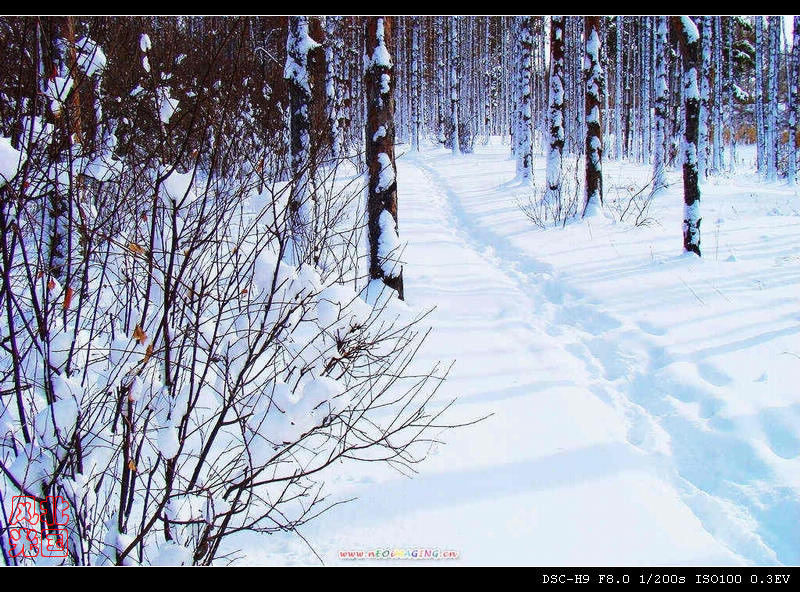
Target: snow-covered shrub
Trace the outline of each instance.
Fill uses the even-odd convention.
[[[172,98],[164,84],[141,90],[139,108],[150,121],[158,119],[164,145],[160,151],[140,150],[133,139],[121,151],[113,120],[105,119],[92,149],[69,133],[73,104],[65,100],[60,117],[30,116],[18,145],[4,140],[0,209],[2,264],[0,351],[0,538],[5,563],[16,563],[5,544],[13,496],[26,495],[41,501],[60,495],[69,506],[68,557],[45,561],[79,564],[212,564],[227,536],[241,531],[270,532],[295,529],[330,507],[321,483],[327,469],[343,461],[380,461],[400,467],[416,464],[427,452],[427,435],[442,411],[429,412],[425,405],[444,376],[409,369],[425,333],[417,328],[420,318],[388,291],[366,297],[363,255],[358,249],[363,231],[362,175],[322,168],[309,189],[318,223],[311,248],[316,260],[295,266],[287,264],[289,182],[285,181],[285,154],[276,149],[257,155],[240,150],[253,119],[232,109],[217,111],[213,124]],[[177,137],[176,116],[205,126],[192,142]]]

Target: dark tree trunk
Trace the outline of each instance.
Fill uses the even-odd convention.
[[[397,260],[397,187],[395,175],[396,168],[394,148],[395,135],[394,116],[394,72],[392,58],[392,16],[373,16],[368,18],[366,26],[367,62],[365,81],[367,99],[366,156],[369,173],[368,204],[368,227],[370,250],[369,272],[372,279],[380,279],[389,287],[396,290],[400,299],[404,297],[403,290],[402,267]],[[387,224],[387,212],[391,217],[391,224]],[[387,244],[394,247],[387,251]]]
[[[549,98],[549,147],[547,157],[547,189],[546,198],[556,204],[561,197],[561,181],[562,159],[565,137],[565,123],[566,115],[565,111],[564,62],[564,16],[551,16],[550,45],[550,75]]]
[[[586,128],[585,151],[585,174],[586,188],[585,195],[584,216],[594,214],[603,204],[602,161],[603,147],[601,113],[602,102],[601,95],[604,91],[604,77],[600,61],[601,42],[599,33],[600,29],[600,16],[586,16],[585,21],[585,77],[586,81],[585,104]]]
[[[672,17],[672,26],[679,39],[684,66],[684,76],[685,126],[683,171],[684,201],[683,242],[685,252],[692,252],[700,256],[700,230],[701,218],[699,214],[700,194],[698,179],[698,150],[700,107],[700,94],[698,77],[700,40],[696,27],[690,17]]]
[[[310,82],[311,77],[308,60],[310,45],[308,16],[290,16],[287,43],[287,63],[285,73],[289,89],[290,107],[290,145],[292,184],[289,200],[289,212],[292,243],[289,254],[294,257],[296,264],[309,259],[308,247],[313,244],[313,218],[314,214],[313,193],[308,190],[312,176],[311,159],[310,117],[312,100]]]

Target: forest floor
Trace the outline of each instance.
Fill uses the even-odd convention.
[[[345,465],[327,483],[332,499],[357,498],[333,509],[301,531],[311,547],[293,534],[235,539],[244,564],[376,563],[341,559],[340,551],[415,549],[456,550],[460,558],[439,564],[620,565],[653,564],[800,564],[800,200],[796,191],[783,184],[760,184],[751,173],[710,179],[703,187],[703,260],[681,254],[682,198],[679,171],[668,174],[671,186],[652,202],[645,226],[616,220],[611,213],[627,203],[628,188],[646,184],[650,170],[633,164],[606,164],[606,215],[542,231],[517,206],[530,191],[513,182],[514,164],[505,145],[480,146],[476,154],[454,157],[440,148],[398,158],[400,233],[407,246],[404,272],[407,300],[417,308],[437,307],[428,319],[434,330],[418,362],[456,361],[436,404],[459,397],[448,416],[457,421],[493,414],[477,425],[446,432],[412,479],[379,464]],[[544,159],[536,159],[535,179],[544,179]]]

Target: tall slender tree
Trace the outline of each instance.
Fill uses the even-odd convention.
[[[701,180],[705,179],[709,171],[710,136],[709,125],[711,89],[710,91],[711,62],[712,16],[704,16],[700,18],[701,50],[701,66],[699,71],[700,81],[700,100],[699,123],[698,152],[698,173]]]
[[[459,136],[459,112],[460,90],[460,69],[459,38],[458,34],[459,20],[459,16],[451,16],[448,29],[449,41],[450,77],[450,113],[451,135],[451,148],[454,155],[460,153]]]
[[[766,153],[767,149],[764,101],[764,84],[765,52],[763,16],[754,16],[755,38],[755,94],[754,98],[755,104],[757,171],[762,178],[767,176],[767,164]]]
[[[412,17],[411,20],[412,49],[411,54],[411,79],[410,83],[411,89],[411,146],[413,151],[419,151],[422,120],[421,107],[421,98],[422,92],[420,70],[420,28],[418,20],[423,17]]]
[[[700,34],[694,21],[688,16],[672,17],[673,29],[680,40],[681,53],[684,66],[684,104],[685,120],[683,174],[684,197],[683,244],[684,251],[701,255],[700,244],[700,232],[701,218],[699,209],[701,196],[699,183],[698,156],[699,119],[701,95],[698,70],[701,66],[700,54]]]
[[[602,101],[601,96],[605,91],[604,73],[600,61],[601,43],[599,34],[600,26],[600,16],[586,16],[585,21],[585,57],[584,61],[585,71],[585,113],[586,129],[585,152],[585,193],[584,216],[596,214],[603,203],[603,189],[602,166],[603,147],[601,113]]]
[[[307,16],[290,16],[289,21],[286,50],[287,55],[284,76],[288,83],[290,103],[290,143],[292,182],[289,200],[289,212],[292,243],[287,250],[287,255],[298,263],[313,258],[314,254],[308,252],[308,246],[313,244],[314,214],[314,193],[309,190],[313,174],[311,154],[311,78],[309,68],[309,52],[319,46],[309,35],[309,21]]]
[[[331,148],[331,154],[334,159],[338,159],[340,155],[342,146],[342,133],[340,127],[340,95],[338,71],[340,67],[339,62],[341,58],[341,46],[340,25],[341,17],[335,16],[326,16],[325,21],[325,90],[327,125]]]
[[[736,132],[736,116],[734,108],[734,101],[735,93],[733,41],[734,37],[734,25],[735,21],[734,17],[729,16],[725,17],[725,30],[727,58],[726,63],[726,73],[725,90],[726,98],[725,121],[725,127],[728,131],[728,142],[729,146],[728,155],[728,170],[734,173],[736,166],[736,147],[737,143]]]
[[[395,138],[394,109],[394,69],[392,57],[392,30],[393,18],[389,16],[370,16],[366,22],[366,61],[365,81],[367,116],[365,133],[366,143],[366,156],[369,175],[368,200],[368,233],[370,249],[369,272],[372,280],[382,280],[385,285],[395,290],[401,300],[404,296],[402,267],[397,258],[399,253],[397,188],[394,144]]]
[[[793,39],[792,50],[790,58],[791,65],[790,74],[791,83],[790,94],[789,127],[790,138],[789,142],[792,147],[789,156],[789,160],[788,164],[789,168],[788,175],[790,184],[795,184],[797,181],[798,155],[800,152],[800,138],[798,138],[798,122],[800,106],[800,16],[795,15],[793,18]]]
[[[518,70],[518,108],[516,136],[518,140],[517,145],[517,175],[523,183],[531,183],[533,179],[532,165],[533,155],[532,120],[532,52],[533,16],[520,16],[519,23],[519,44],[520,48]]]
[[[616,16],[616,40],[615,83],[615,109],[614,113],[615,117],[614,129],[615,137],[615,157],[619,160],[623,158],[622,129],[623,93],[623,29],[624,16]]]
[[[550,76],[548,110],[548,144],[546,177],[547,187],[545,199],[554,203],[560,200],[561,192],[562,161],[565,138],[565,99],[564,76],[564,16],[552,16],[550,32]]]
[[[774,16],[769,16],[767,33],[766,46],[767,67],[766,71],[767,77],[767,100],[765,117],[766,121],[766,137],[767,149],[766,153],[767,181],[777,181],[778,173],[779,132],[778,127],[778,96],[779,88],[778,84],[780,55],[779,51],[780,41],[780,33],[782,17]]]
[[[655,120],[653,160],[653,185],[652,189],[653,195],[666,187],[665,173],[666,157],[667,123],[669,91],[667,76],[667,67],[666,63],[668,47],[667,42],[667,17],[659,15],[656,19],[655,36],[655,74],[654,97],[654,112]]]

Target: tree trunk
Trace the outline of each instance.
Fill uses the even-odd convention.
[[[763,25],[763,16],[754,16],[755,38],[755,109],[757,141],[757,166],[758,172],[761,177],[766,177],[766,151],[765,128],[764,101],[763,92],[764,86],[763,79],[765,63],[764,54]]]
[[[698,148],[700,97],[698,70],[700,66],[699,52],[700,48],[700,36],[696,26],[689,16],[672,17],[673,30],[679,36],[684,67],[684,95],[685,125],[683,174],[684,196],[683,246],[685,252],[691,252],[700,256],[700,229],[701,219],[699,209],[701,195],[698,179]]]
[[[767,181],[776,181],[778,176],[779,131],[777,127],[778,113],[778,97],[779,53],[780,30],[782,17],[770,16],[768,20],[767,53],[767,109],[766,113],[767,169]]]
[[[365,81],[367,104],[366,143],[366,156],[369,174],[368,201],[368,228],[370,251],[370,277],[374,280],[382,280],[385,285],[397,291],[399,299],[403,299],[402,267],[398,259],[399,255],[396,170],[394,147],[395,136],[394,113],[394,72],[392,58],[392,16],[372,16],[366,20],[366,64]]]
[[[547,185],[546,200],[553,204],[557,204],[561,196],[562,159],[565,137],[564,125],[565,119],[564,90],[564,16],[551,16],[550,45],[550,77],[548,109],[549,113],[549,145],[547,157]]]
[[[791,137],[788,144],[792,147],[789,157],[789,181],[791,185],[797,183],[798,153],[800,150],[800,142],[798,138],[798,121],[800,106],[800,16],[794,16],[793,23],[794,28],[793,37],[793,43],[791,57],[791,68],[790,73],[791,79],[789,128]]]
[[[667,24],[665,16],[657,16],[655,39],[655,94],[654,98],[655,130],[653,161],[653,195],[667,186],[664,173],[666,162],[666,131],[668,111],[668,99],[667,70],[666,63],[668,46],[667,45]]]
[[[615,157],[619,160],[623,158],[622,139],[622,120],[623,98],[623,87],[622,82],[623,76],[622,67],[623,23],[624,16],[616,16],[616,47],[615,82],[615,125],[614,129],[615,135]]]
[[[710,16],[703,16],[701,20],[701,53],[700,88],[699,134],[698,143],[698,171],[700,179],[704,180],[708,174],[709,164],[709,145],[710,89],[711,47],[712,29]]]
[[[314,256],[308,249],[313,246],[314,208],[314,195],[308,190],[313,174],[311,158],[310,124],[311,102],[310,72],[308,66],[308,53],[318,45],[309,37],[309,22],[307,16],[290,16],[287,40],[287,57],[284,75],[288,83],[290,102],[290,144],[292,184],[289,200],[291,243],[288,254],[297,263],[311,260]]]
[[[454,155],[459,154],[460,150],[459,143],[459,115],[458,111],[459,103],[459,73],[458,32],[459,16],[451,16],[449,26],[450,68],[450,83],[451,87],[450,104],[451,134],[451,148]]]
[[[518,70],[519,99],[517,121],[518,127],[516,133],[518,140],[517,147],[517,172],[520,179],[523,183],[531,183],[533,175],[532,170],[533,146],[531,118],[532,118],[532,99],[531,95],[532,81],[532,16],[521,16],[519,23],[519,44],[520,48]]]
[[[603,149],[601,113],[601,96],[604,92],[604,75],[600,61],[601,44],[599,34],[599,16],[586,16],[585,21],[585,78],[586,82],[585,95],[585,113],[586,127],[585,150],[585,202],[583,216],[596,214],[602,206],[603,198],[602,161]]]
[[[326,115],[328,119],[328,129],[331,155],[334,160],[339,158],[342,145],[339,116],[339,94],[338,81],[339,41],[340,31],[339,26],[340,17],[328,16],[325,19],[325,81]]]

